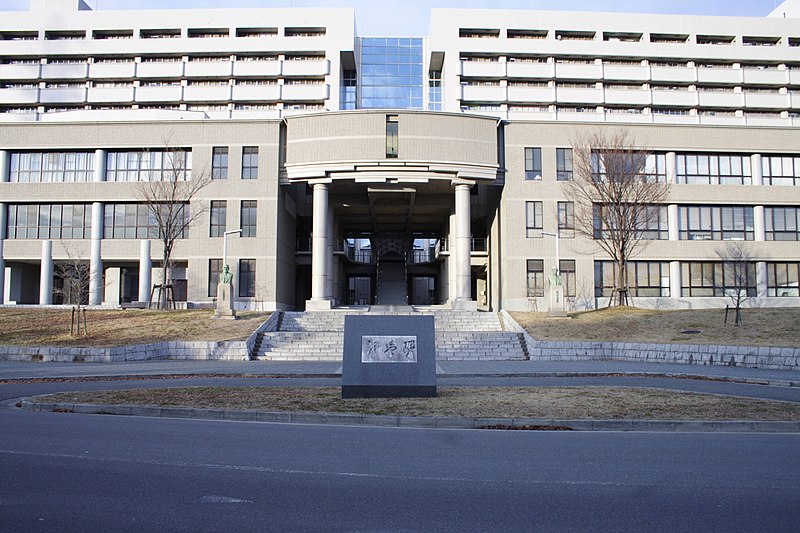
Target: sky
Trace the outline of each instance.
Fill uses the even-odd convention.
[[[435,7],[493,9],[529,9],[583,11],[597,11],[713,15],[748,16],[765,16],[780,4],[780,0],[526,0],[291,0],[86,0],[89,5],[99,10],[128,9],[193,8],[250,7],[355,7],[358,32],[361,36],[380,36],[387,35],[426,36],[430,9]],[[28,10],[28,0],[0,0],[0,10]]]

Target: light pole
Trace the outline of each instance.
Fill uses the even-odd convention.
[[[237,229],[235,230],[225,231],[223,235],[223,270],[227,263],[227,245],[228,235],[237,234],[241,234],[243,229]]]

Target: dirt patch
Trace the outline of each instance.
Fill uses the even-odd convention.
[[[608,341],[677,344],[706,344],[793,347],[800,347],[800,337],[797,332],[797,325],[800,321],[800,308],[760,309],[746,309],[742,311],[744,324],[738,327],[732,326],[733,316],[729,316],[729,325],[724,324],[725,309],[681,310],[647,310],[628,307],[620,307],[570,314],[572,320],[548,320],[546,313],[526,312],[512,312],[513,317],[537,340],[560,341]]]
[[[437,398],[341,399],[339,387],[193,387],[187,388],[63,393],[39,397],[38,401],[47,402],[144,405],[225,409],[342,413],[403,416],[421,416],[584,419],[733,420],[800,420],[800,405],[792,403],[643,388],[611,387],[506,387],[488,388],[442,387]]]
[[[145,310],[87,310],[89,336],[70,336],[71,307],[62,309],[18,309],[8,308],[0,309],[0,345],[90,347],[111,347],[135,344],[145,344],[170,340],[199,341],[217,341],[246,340],[270,314],[261,312],[240,312],[236,321],[212,319],[213,310],[183,310],[167,311]]]

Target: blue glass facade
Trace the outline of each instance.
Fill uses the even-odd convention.
[[[423,109],[423,38],[362,38],[360,42],[359,109]]]

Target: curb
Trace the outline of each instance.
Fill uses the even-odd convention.
[[[780,379],[772,379],[686,373],[642,372],[626,372],[622,371],[608,372],[573,371],[545,371],[541,372],[507,372],[447,373],[436,374],[438,379],[489,378],[582,378],[626,377],[659,378],[694,380],[781,387],[800,387],[800,381]],[[289,373],[285,374],[273,373],[209,373],[207,374],[151,374],[66,376],[38,377],[0,378],[0,385],[31,382],[44,383],[106,381],[142,381],[149,380],[234,378],[253,379],[341,379],[341,373]]]
[[[76,404],[68,403],[42,403],[23,398],[18,404],[23,410],[88,414],[99,414],[216,420],[289,423],[324,425],[469,429],[504,429],[596,431],[667,432],[723,432],[800,433],[800,421],[718,421],[696,420],[591,420],[506,418],[418,417],[300,412],[268,412],[252,410],[237,410],[121,405]]]

